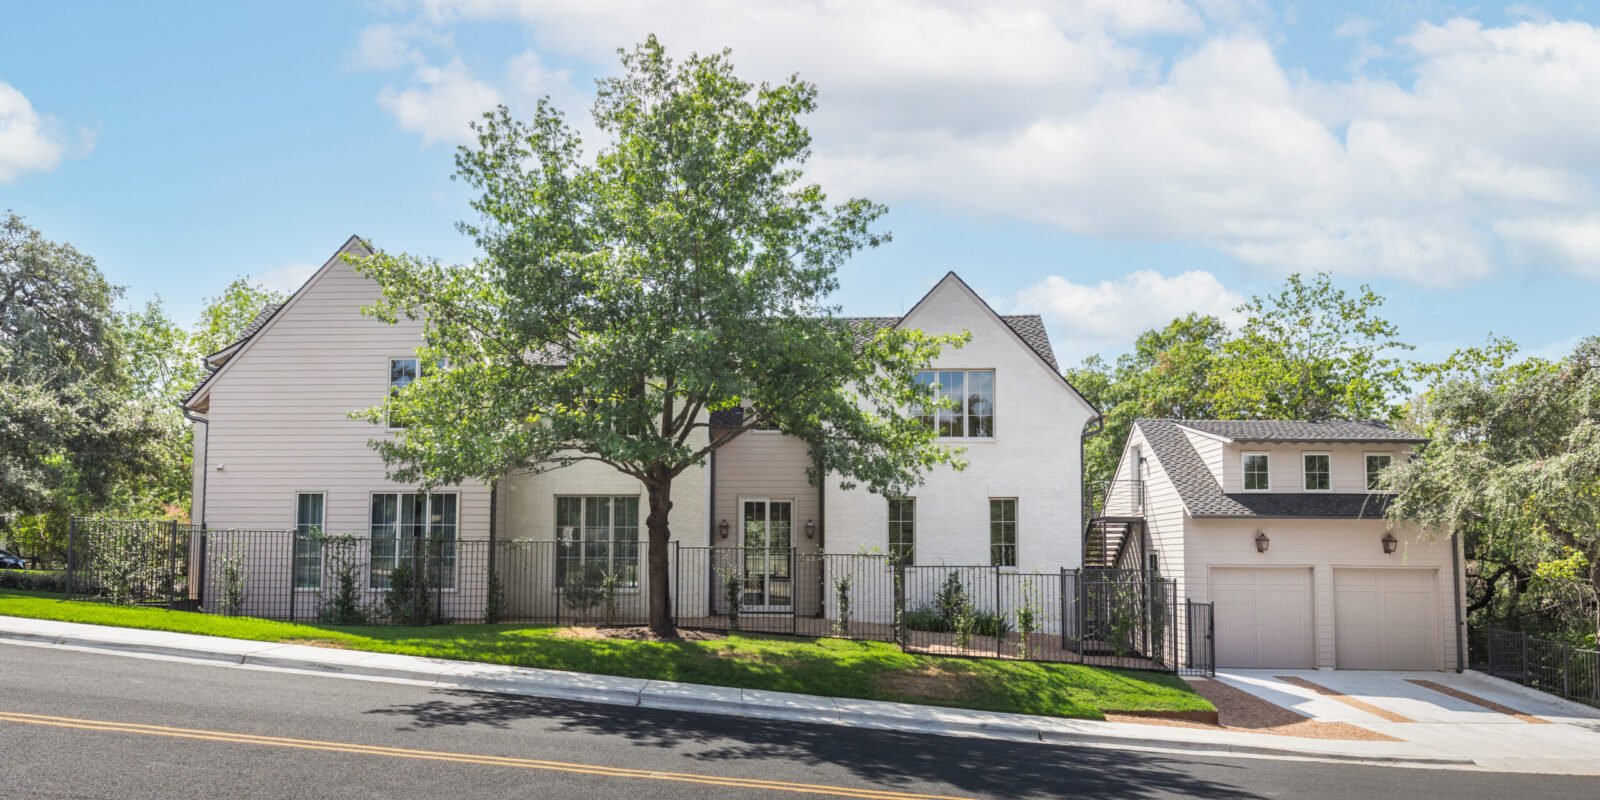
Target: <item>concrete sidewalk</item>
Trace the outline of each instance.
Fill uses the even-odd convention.
[[[795,694],[596,675],[314,647],[0,616],[0,643],[69,647],[98,651],[203,660],[222,666],[293,670],[352,678],[398,680],[446,688],[609,704],[935,734],[1092,746],[1239,756],[1282,757],[1456,769],[1483,769],[1475,760],[1420,743],[1317,740],[1228,731],[1068,719]],[[1567,774],[1600,774],[1600,762],[1581,770]],[[1499,771],[1523,771],[1503,762],[1493,765]]]

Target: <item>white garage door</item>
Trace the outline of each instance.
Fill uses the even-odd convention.
[[[1437,598],[1438,571],[1429,569],[1346,569],[1334,569],[1336,653],[1339,669],[1438,670],[1442,662],[1438,632],[1440,614]]]
[[[1210,591],[1214,606],[1217,666],[1222,667],[1249,668],[1309,668],[1314,666],[1312,598],[1312,571],[1308,568],[1251,568],[1213,567],[1210,571]]]

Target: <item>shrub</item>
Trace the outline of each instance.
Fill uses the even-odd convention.
[[[735,631],[739,630],[739,621],[743,603],[744,583],[742,574],[737,568],[717,569],[721,579],[725,598],[728,605],[727,615],[729,619],[729,629]]]
[[[953,609],[952,627],[955,633],[955,644],[958,648],[965,649],[969,648],[978,624],[978,614],[963,594],[960,600],[960,604]]]
[[[833,625],[833,631],[836,635],[843,636],[848,635],[851,609],[851,594],[852,577],[847,574],[834,577],[833,581],[836,595],[835,610],[835,619]]]
[[[221,582],[219,588],[221,614],[232,616],[240,614],[244,608],[249,578],[249,572],[246,566],[246,553],[238,546],[230,546],[220,554],[219,561],[221,568]]]
[[[419,625],[433,624],[441,621],[438,609],[433,601],[432,587],[436,581],[438,566],[438,559],[402,556],[396,565],[389,572],[389,585],[384,598],[386,616],[391,622]]]
[[[505,593],[503,585],[498,577],[497,571],[490,570],[487,580],[487,588],[483,623],[490,624],[495,624],[504,619]]]
[[[939,610],[931,606],[922,606],[915,609],[905,611],[903,615],[903,623],[906,629],[930,632],[949,632],[952,628]]]
[[[334,580],[334,591],[332,597],[325,600],[319,614],[319,620],[324,623],[340,625],[360,625],[369,623],[367,615],[361,604],[360,567],[356,552],[356,539],[352,535],[318,537],[322,552]]]
[[[1036,587],[1030,578],[1023,582],[1021,603],[1016,613],[1016,617],[1019,634],[1017,653],[1019,658],[1025,659],[1029,658],[1030,639],[1039,628],[1039,620],[1040,612]]]
[[[935,598],[935,605],[948,630],[955,629],[957,616],[962,608],[970,608],[970,604],[965,587],[958,572],[951,571],[946,574],[945,579]]]
[[[617,616],[617,590],[620,584],[620,575],[602,564],[589,562],[570,567],[565,571],[561,587],[563,605],[580,615],[590,612],[596,607],[601,607],[605,625],[615,624]]]
[[[0,588],[53,593],[65,593],[66,589],[65,572],[56,570],[9,570],[0,570]]]

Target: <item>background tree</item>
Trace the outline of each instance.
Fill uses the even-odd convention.
[[[1247,419],[1397,419],[1412,376],[1410,365],[1400,356],[1411,347],[1398,340],[1398,328],[1379,314],[1383,299],[1363,285],[1354,296],[1334,287],[1328,274],[1319,274],[1308,280],[1292,274],[1277,293],[1254,297],[1237,310],[1246,316],[1236,332],[1215,317],[1192,314],[1140,335],[1133,350],[1118,359],[1114,368],[1095,356],[1065,375],[1104,415],[1103,431],[1085,442],[1085,473],[1089,492],[1097,491],[1112,477],[1134,420],[1143,417]]]
[[[0,225],[0,528],[10,540],[26,534],[48,545],[53,525],[36,521],[19,525],[23,517],[48,514],[58,522],[70,514],[107,503],[134,478],[159,469],[160,459],[155,443],[163,433],[152,404],[137,401],[123,355],[125,351],[112,304],[121,292],[105,280],[91,258],[69,245],[50,241],[9,212]]]
[[[1384,477],[1386,487],[1397,493],[1388,513],[1396,522],[1415,522],[1437,535],[1462,534],[1475,570],[1473,610],[1489,618],[1593,646],[1600,631],[1600,339],[1590,338],[1562,361],[1512,360],[1515,348],[1503,340],[1493,340],[1487,348],[1465,350],[1425,372],[1433,381],[1421,399],[1431,441],[1419,457],[1389,470]]]
[[[374,420],[398,414],[408,425],[395,439],[374,442],[396,479],[436,486],[468,478],[490,481],[517,470],[544,471],[586,461],[600,462],[641,481],[647,493],[650,628],[659,635],[672,635],[667,549],[674,479],[735,437],[766,421],[810,442],[818,465],[813,481],[828,472],[880,492],[904,491],[929,467],[958,460],[908,411],[930,398],[914,377],[942,345],[960,340],[901,330],[862,331],[834,318],[826,299],[837,287],[836,270],[855,251],[888,240],[871,228],[885,209],[861,198],[830,206],[821,188],[800,181],[811,139],[798,117],[815,109],[816,88],[797,79],[755,86],[736,77],[727,52],[672,62],[653,36],[622,57],[623,74],[599,81],[593,121],[608,142],[591,163],[581,158],[579,137],[545,101],[525,123],[501,107],[477,126],[478,144],[457,154],[457,176],[481,193],[473,205],[482,221],[462,225],[485,255],[470,267],[446,267],[430,260],[381,253],[358,264],[384,287],[374,314],[391,321],[403,314],[426,320],[424,363],[441,364],[367,415]],[[743,406],[759,409],[737,429],[710,432],[708,413]]]

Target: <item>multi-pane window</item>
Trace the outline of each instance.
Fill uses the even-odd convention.
[[[1318,454],[1308,453],[1303,455],[1304,463],[1304,486],[1307,491],[1327,491],[1331,489],[1331,459],[1329,454]]]
[[[419,360],[415,358],[390,358],[389,363],[389,370],[388,391],[391,396],[408,386],[417,379],[419,372]],[[404,427],[404,421],[391,416],[387,420],[387,427],[396,428]]]
[[[1243,472],[1244,490],[1249,491],[1265,491],[1270,488],[1269,465],[1269,458],[1267,454],[1255,453],[1243,455]]]
[[[607,571],[615,575],[617,586],[638,587],[639,537],[639,498],[635,496],[557,496],[556,501],[556,534],[559,542],[561,581],[600,579]]]
[[[930,387],[935,401],[950,398],[953,407],[931,408],[920,417],[925,423],[936,427],[940,437],[961,438],[989,438],[994,436],[994,370],[939,370],[918,372],[918,382]]]
[[[1365,459],[1366,484],[1368,491],[1374,491],[1380,489],[1380,483],[1381,473],[1392,465],[1392,454],[1383,453],[1381,454],[1366,454]]]
[[[298,589],[317,589],[321,588],[322,562],[321,536],[324,530],[325,516],[325,493],[299,493],[296,497],[295,533],[293,567],[294,587]]]
[[[991,565],[998,567],[1015,567],[1017,563],[1017,531],[1016,498],[990,498],[991,551]]]
[[[457,494],[395,493],[372,494],[370,521],[371,551],[371,587],[377,589],[390,588],[390,572],[403,564],[411,570],[413,580],[422,581],[436,588],[453,589],[455,585],[455,542],[457,534]]]
[[[891,557],[909,564],[914,562],[915,528],[915,499],[910,497],[888,498],[888,552]]]

